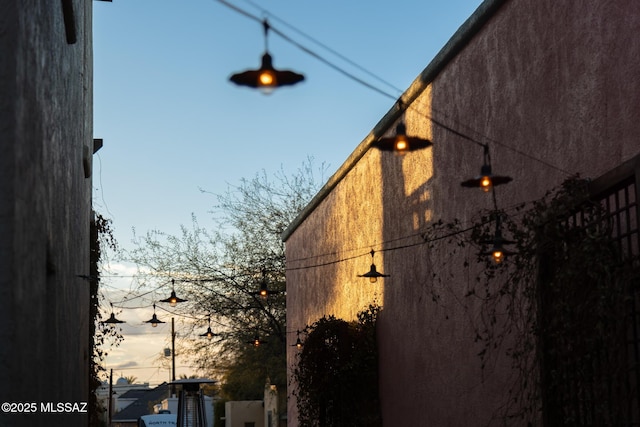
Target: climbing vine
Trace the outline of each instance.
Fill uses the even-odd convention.
[[[376,340],[376,321],[380,306],[372,305],[358,314],[358,321],[350,322],[327,315],[304,329],[305,337],[293,375],[300,425],[312,427],[348,427],[353,426],[372,427],[381,425],[378,390],[378,356]]]
[[[119,330],[112,325],[102,323],[99,308],[100,304],[99,291],[100,274],[99,265],[104,256],[103,251],[108,248],[115,251],[117,247],[110,221],[97,213],[91,227],[90,274],[89,278],[90,286],[90,346],[93,354],[90,361],[89,378],[90,389],[89,398],[89,425],[93,427],[103,425],[99,415],[106,410],[101,408],[96,396],[96,392],[101,383],[100,376],[104,369],[101,363],[106,355],[103,346],[107,340],[111,340],[117,346],[123,338]]]
[[[491,212],[481,218],[471,232],[471,243],[477,247],[477,262],[483,267],[467,297],[480,299],[481,315],[476,325],[476,340],[482,348],[479,354],[483,368],[501,352],[511,360],[514,376],[509,398],[500,415],[503,419],[520,418],[533,423],[542,418],[546,425],[621,425],[624,416],[625,388],[625,307],[629,301],[631,284],[638,279],[638,271],[612,239],[612,223],[608,212],[601,203],[590,199],[587,181],[573,177],[527,209],[519,207],[516,213],[508,216],[503,212]],[[513,242],[513,252],[504,263],[496,264],[487,254],[487,244],[496,235],[495,224],[497,218]]]
[[[507,426],[513,423],[535,425],[628,425],[629,404],[637,399],[637,384],[631,380],[628,341],[630,308],[635,304],[634,284],[640,283],[638,247],[624,248],[616,238],[620,232],[619,226],[604,202],[591,198],[588,181],[573,176],[539,200],[503,211],[497,209],[481,214],[465,229],[457,219],[451,222],[437,221],[422,236],[433,254],[449,253],[448,257],[426,260],[433,275],[428,282],[433,303],[444,304],[441,292],[459,295],[449,284],[460,283],[462,273],[467,284],[464,298],[447,298],[465,309],[472,324],[483,376],[491,375],[494,367],[507,360],[511,373],[504,403],[493,415]],[[305,329],[306,339],[293,372],[300,424],[307,426],[376,426],[381,424],[377,384],[377,353],[375,337],[375,321],[379,308],[370,307],[360,314],[358,322],[348,322],[331,316],[322,318]],[[502,238],[506,256],[498,263],[489,255],[498,235]],[[463,263],[463,270],[454,266],[458,261]]]

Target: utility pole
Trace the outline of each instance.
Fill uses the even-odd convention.
[[[175,382],[176,378],[175,377],[175,335],[174,319],[172,316],[171,323],[171,337],[172,347],[171,351],[172,361],[172,382]]]
[[[113,369],[110,369],[109,383],[108,408],[108,425],[111,426],[112,418],[112,406],[113,384]]]

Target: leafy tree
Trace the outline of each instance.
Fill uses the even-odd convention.
[[[144,287],[172,282],[178,295],[188,300],[175,308],[176,314],[190,320],[191,333],[180,335],[198,336],[209,326],[215,335],[210,341],[205,338],[181,338],[179,352],[192,355],[195,364],[207,375],[217,379],[223,379],[221,392],[226,399],[262,399],[266,378],[283,391],[280,396],[286,396],[286,346],[285,269],[284,246],[280,235],[319,189],[317,172],[322,177],[324,165],[317,171],[310,158],[295,173],[288,175],[282,170],[270,177],[264,170],[250,179],[243,179],[238,186],[229,186],[225,194],[216,195],[218,203],[212,212],[218,225],[216,230],[208,230],[200,226],[196,218],[192,218],[191,227],[182,226],[180,234],[176,236],[153,230],[135,240],[137,246],[129,255],[142,271],[151,271],[151,274],[140,274],[139,280]],[[261,285],[271,293],[267,298],[257,293]]]
[[[127,384],[135,384],[136,380],[137,382],[137,377],[132,375],[130,376],[128,376],[124,377],[127,382]]]

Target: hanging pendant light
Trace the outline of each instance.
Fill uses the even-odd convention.
[[[247,341],[247,343],[252,345],[257,348],[258,347],[263,344],[266,344],[267,342],[268,341],[261,340],[258,333],[256,333],[253,339],[254,340]]]
[[[389,277],[389,275],[383,274],[377,271],[375,264],[373,262],[375,251],[372,249],[370,253],[372,258],[372,263],[370,269],[367,273],[360,275],[358,275],[358,277],[362,277],[369,278],[371,284],[372,283],[376,283],[378,278],[385,277]]]
[[[405,124],[401,122],[396,127],[396,135],[392,137],[386,137],[380,138],[373,142],[372,145],[382,151],[391,151],[399,155],[403,155],[410,151],[414,151],[432,146],[432,142],[429,140],[417,137],[407,136]]]
[[[165,299],[159,301],[169,303],[171,307],[176,307],[177,303],[186,302],[187,300],[180,298],[176,296],[175,287],[175,281],[176,280],[172,279],[172,290],[170,295],[171,296]]]
[[[285,292],[281,291],[270,290],[267,283],[265,270],[263,270],[262,273],[262,279],[260,285],[259,290],[254,292],[251,292],[252,295],[256,295],[261,297],[261,298],[266,300],[269,296],[276,295],[283,293]]]
[[[303,344],[300,338],[300,331],[297,331],[297,338],[295,343],[290,346],[295,347],[299,350],[301,350],[303,346]]]
[[[505,184],[513,180],[511,177],[492,174],[492,170],[490,162],[489,149],[488,145],[484,144],[483,146],[484,150],[484,161],[480,171],[480,175],[468,180],[462,182],[460,186],[472,188],[481,188],[484,192],[488,192],[495,186]]]
[[[206,332],[202,334],[201,334],[198,336],[205,337],[209,340],[213,340],[212,339],[215,335],[212,331],[210,325],[210,318],[209,316],[208,323],[208,328]]]
[[[115,317],[113,310],[113,305],[114,304],[110,303],[111,307],[111,313],[109,319],[106,320],[100,323],[113,324],[125,323],[125,322],[120,320]]]
[[[210,327],[211,326],[209,326],[206,332],[202,334],[200,334],[200,336],[205,337],[209,340],[213,340],[212,339],[215,335],[212,331]]]
[[[153,326],[151,327],[157,327],[157,325],[161,323],[165,323],[165,322],[158,319],[155,312],[156,306],[154,302],[153,307],[154,312],[152,317],[150,320],[143,322],[145,323],[149,323]]]
[[[486,252],[481,252],[481,255],[490,255],[495,263],[498,264],[502,263],[506,257],[510,255],[514,255],[515,253],[505,248],[504,245],[512,244],[516,243],[506,239],[502,236],[501,227],[501,219],[500,214],[497,214],[496,221],[496,228],[495,233],[493,239],[486,241],[479,242],[483,244],[488,244],[492,245],[491,249]]]
[[[284,86],[293,85],[304,80],[304,75],[288,70],[278,70],[273,67],[273,58],[268,52],[268,31],[270,27],[266,19],[263,22],[265,41],[265,52],[262,57],[260,68],[255,70],[248,70],[234,74],[230,77],[230,81],[241,86],[246,86],[258,89],[265,94],[269,94],[276,88]]]

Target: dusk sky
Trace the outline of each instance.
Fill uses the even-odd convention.
[[[177,235],[181,224],[189,224],[194,214],[202,227],[217,228],[209,212],[216,201],[215,195],[264,169],[270,176],[282,168],[287,172],[295,171],[310,156],[317,165],[328,164],[325,179],[334,172],[394,104],[392,97],[399,97],[480,4],[481,0],[409,0],[387,1],[227,0],[258,19],[268,18],[270,25],[317,55],[387,94],[383,94],[357,83],[271,31],[267,42],[276,68],[290,69],[305,75],[304,83],[275,90],[270,96],[229,82],[230,74],[259,66],[265,43],[261,24],[215,0],[115,0],[111,2],[94,2],[94,137],[104,139],[104,146],[94,158],[94,210],[112,220],[116,238],[123,249],[132,248],[133,228],[139,235],[154,229]],[[106,369],[114,368],[114,376],[136,376],[140,382],[156,384],[169,379],[168,367],[160,368],[158,358],[170,340],[169,323],[154,329],[144,323],[152,314],[151,301],[147,296],[129,305],[136,308],[117,309],[118,317],[125,320],[123,343],[106,359]],[[104,313],[109,314],[109,301],[116,303],[134,284],[134,267],[113,260],[106,267]],[[179,358],[177,375],[193,373]],[[322,44],[359,65],[359,69],[324,48]],[[158,309],[158,317],[170,323],[170,314]],[[171,288],[159,290],[159,297],[166,298]]]

